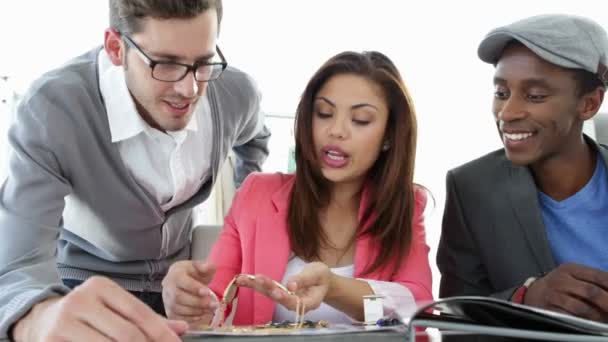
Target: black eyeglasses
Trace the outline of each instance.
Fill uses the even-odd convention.
[[[215,46],[221,61],[219,62],[197,62],[191,65],[176,62],[164,61],[156,61],[151,58],[128,36],[123,34],[124,40],[129,46],[134,47],[142,59],[151,69],[151,74],[154,79],[166,82],[176,82],[182,80],[189,72],[193,72],[195,80],[199,82],[207,82],[217,79],[227,67],[227,63],[219,47]]]

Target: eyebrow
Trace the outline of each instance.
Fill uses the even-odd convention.
[[[375,106],[371,104],[367,103],[361,103],[353,105],[349,108],[354,109],[358,109],[364,107],[369,107],[373,108],[377,111],[379,111],[379,109]],[[335,103],[328,99],[322,96],[319,96],[314,99],[316,100],[321,100],[327,103],[333,107],[336,107]]]
[[[530,87],[541,87],[548,88],[552,89],[553,87],[544,79],[533,78],[531,79],[526,79],[522,81],[523,85],[529,88]],[[500,77],[494,77],[493,82],[496,85],[506,85],[508,82],[504,79]]]
[[[154,57],[154,58],[171,61],[177,62],[185,60],[184,59],[184,58],[176,55],[165,53],[155,53],[151,51],[148,53]],[[206,61],[211,59],[216,55],[215,51],[210,53],[200,56],[195,59],[195,61]]]
[[[507,83],[505,79],[498,77],[495,76],[493,79],[493,84],[498,85],[496,84],[503,85]]]

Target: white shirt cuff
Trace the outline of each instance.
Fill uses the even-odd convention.
[[[400,284],[392,282],[358,278],[356,279],[367,282],[375,294],[384,296],[383,301],[383,311],[385,317],[396,314],[402,321],[409,321],[409,317],[418,309],[412,292],[406,287]]]

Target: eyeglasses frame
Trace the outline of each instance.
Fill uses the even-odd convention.
[[[228,64],[218,45],[216,45],[216,50],[221,60],[220,62],[196,62],[192,65],[178,62],[168,61],[159,61],[148,56],[138,44],[134,42],[132,38],[125,34],[122,34],[124,41],[130,46],[135,48],[138,54],[151,69],[151,76],[156,80],[163,82],[178,82],[184,79],[188,73],[193,72],[194,77],[197,82],[207,82],[212,81],[220,77],[224,70],[227,68]],[[185,73],[178,79],[174,80],[167,80],[159,79],[154,76],[154,68],[160,64],[181,66],[187,68]],[[208,66],[221,65],[221,70],[217,77],[207,80],[198,80],[196,76],[196,71],[200,66]]]

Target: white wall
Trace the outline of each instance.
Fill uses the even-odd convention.
[[[492,66],[480,62],[476,56],[476,48],[483,35],[492,28],[532,14],[561,12],[584,15],[608,26],[608,12],[598,10],[603,0],[513,0],[501,3],[490,1],[485,2],[437,0],[414,1],[390,0],[224,0],[226,12],[219,41],[229,62],[252,74],[257,80],[264,94],[263,106],[269,114],[292,115],[301,91],[311,75],[327,58],[343,50],[379,50],[388,55],[399,67],[412,93],[418,111],[419,127],[416,180],[431,189],[438,203],[430,213],[427,223],[428,240],[433,249],[431,262],[434,266],[434,248],[437,244],[444,199],[444,178],[447,170],[501,146],[490,115]],[[107,22],[107,0],[40,0],[36,1],[0,1],[0,41],[4,47],[0,59],[0,75],[12,75],[18,84],[27,84],[32,77],[49,68],[59,65],[66,59],[102,42],[103,32]],[[290,124],[283,119],[269,119],[269,124],[276,128],[270,158],[265,170],[285,170]],[[0,111],[0,125],[6,125],[5,114]],[[435,289],[439,277],[435,272]]]
[[[436,294],[439,277],[434,262],[445,198],[445,175],[447,170],[484,154],[501,146],[490,112],[493,67],[478,60],[476,50],[478,43],[490,29],[530,15],[545,13],[567,13],[587,16],[608,26],[608,12],[598,11],[598,1],[588,0],[514,0],[502,3],[428,0],[424,1],[382,0],[304,0],[300,1],[270,0],[259,1],[235,0],[226,2],[226,15],[220,41],[230,62],[243,68],[256,78],[264,92],[264,108],[271,113],[293,113],[301,92],[312,73],[330,56],[344,50],[378,50],[388,55],[398,66],[412,94],[417,108],[419,123],[419,138],[417,156],[416,181],[430,188],[438,205],[428,213],[427,236],[432,249],[431,262],[434,268],[434,289]],[[271,157],[267,166],[271,170],[283,165],[283,161],[275,162]],[[282,141],[277,147],[285,149],[286,145]],[[603,111],[608,109],[605,103]]]

